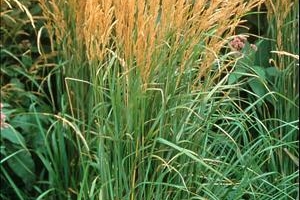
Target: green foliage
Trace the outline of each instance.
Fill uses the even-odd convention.
[[[241,56],[238,60],[234,67],[234,70],[230,74],[228,78],[228,84],[235,84],[242,81],[244,84],[243,88],[247,89],[252,91],[257,98],[261,98],[273,103],[272,96],[269,95],[274,88],[273,86],[274,84],[275,78],[279,76],[281,72],[274,67],[267,65],[257,65],[260,63],[264,63],[268,62],[268,57],[261,57],[261,49],[265,47],[265,40],[259,40],[255,45],[258,51],[252,50],[248,42],[246,44],[242,52],[241,51]],[[263,101],[258,104],[262,105]],[[252,96],[252,94],[249,95]]]
[[[0,17],[5,18],[1,30],[1,102],[5,102],[2,111],[6,116],[7,127],[1,129],[1,199],[112,199],[156,199],[295,199],[299,198],[298,181],[298,139],[299,105],[297,61],[289,58],[282,58],[284,69],[272,66],[269,60],[271,56],[270,50],[275,50],[273,37],[259,39],[255,43],[259,51],[253,51],[248,42],[241,52],[242,57],[230,58],[231,53],[220,55],[216,63],[212,63],[215,67],[201,83],[201,87],[192,87],[192,81],[197,74],[197,65],[206,46],[200,41],[193,49],[192,56],[185,60],[185,40],[175,51],[169,41],[176,41],[177,34],[170,34],[165,46],[160,46],[157,58],[152,58],[157,66],[156,71],[151,72],[147,85],[143,84],[140,74],[135,62],[128,63],[128,71],[124,71],[122,60],[113,52],[100,62],[89,62],[85,56],[83,47],[74,39],[73,43],[57,45],[59,51],[56,58],[46,58],[49,46],[43,45],[44,55],[38,54],[35,32],[25,13],[15,9]],[[23,1],[33,15],[39,15],[40,9],[36,4]],[[35,36],[29,39],[30,47],[19,46],[25,32]],[[230,72],[221,77],[222,69],[232,60],[237,61],[231,66]],[[180,63],[189,66],[179,73],[177,68]],[[260,30],[266,29],[260,23],[250,22]],[[291,15],[287,20],[287,26],[294,21],[295,16]],[[70,17],[70,34],[76,34]],[[38,21],[36,28],[42,27],[42,21]],[[47,35],[43,35],[42,40],[48,41]],[[299,49],[295,48],[291,53],[297,53]],[[270,33],[274,29],[270,23]],[[286,35],[292,30],[287,28]],[[64,77],[67,73],[70,77]]]
[[[38,16],[41,12],[37,3],[28,1],[20,2],[1,1],[1,29],[0,31],[1,39],[0,43],[1,47],[0,53],[1,73],[1,101],[5,106],[1,110],[6,117],[6,126],[1,128],[1,199],[29,199],[34,198],[39,192],[35,190],[40,187],[38,182],[45,178],[44,170],[39,169],[41,160],[37,159],[35,151],[42,147],[40,131],[49,126],[49,119],[43,116],[39,117],[40,124],[37,124],[33,114],[35,112],[51,112],[53,102],[49,96],[49,90],[45,86],[45,82],[47,69],[43,65],[45,62],[38,52],[36,34],[36,28],[42,26],[40,22],[33,24],[32,15]],[[34,112],[33,108],[37,109]]]

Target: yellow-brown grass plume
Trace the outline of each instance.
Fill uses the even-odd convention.
[[[269,21],[271,21],[271,17],[272,19],[274,16],[277,23],[277,27],[276,25],[277,31],[276,29],[277,35],[276,41],[278,49],[280,51],[284,50],[283,49],[282,38],[282,26],[284,25],[284,21],[289,13],[291,9],[294,4],[294,0],[287,0],[283,1],[273,0],[267,0],[265,4],[267,8],[267,16]]]
[[[86,1],[83,12],[84,13],[83,20],[84,18],[84,23],[82,27],[84,43],[86,44],[87,54],[89,60],[94,60],[98,59],[102,60],[105,54],[107,46],[109,45],[109,41],[111,36],[111,32],[114,24],[113,17],[113,13],[112,0],[100,0],[102,1],[94,0],[89,0],[91,1]]]
[[[59,2],[58,2],[54,0],[50,1],[42,0],[38,0],[40,1],[40,5],[43,11],[43,15],[47,18],[47,22],[45,26],[49,31],[50,35],[50,39],[52,39],[55,34],[56,42],[58,43],[62,43],[64,39],[65,35],[66,37],[68,27],[67,26],[67,22],[65,18],[63,10],[61,10],[59,6]],[[51,46],[53,47],[53,42]]]
[[[279,0],[266,0],[265,4],[267,8],[267,16],[268,20],[274,27],[276,34],[272,36],[276,41],[276,46],[274,50],[270,52],[277,54],[274,61],[272,60],[278,69],[283,69],[287,66],[285,61],[288,58],[300,59],[298,55],[293,55],[298,52],[291,52],[291,49],[289,49],[292,45],[289,44],[296,42],[297,39],[295,35],[292,35],[293,30],[298,29],[298,22],[295,21],[291,22],[292,19],[288,17],[291,14],[292,10],[299,6],[296,1],[292,0],[287,0],[283,1]],[[288,25],[291,29],[290,32],[283,33],[283,29],[287,29]]]
[[[198,67],[198,73],[197,80],[205,76],[216,56],[224,45],[227,38],[233,34],[235,29],[241,21],[242,16],[256,6],[265,1],[263,0],[250,0],[246,2],[243,0],[215,0],[211,1],[201,0],[194,1],[188,0],[107,0],[69,0],[68,6],[73,7],[76,17],[77,39],[84,44],[87,57],[90,61],[103,62],[112,51],[119,59],[124,61],[123,66],[125,73],[133,67],[138,68],[144,82],[147,83],[151,73],[157,70],[157,61],[152,59],[160,53],[159,48],[165,45],[170,45],[170,54],[176,54],[176,52],[181,46],[183,41],[185,47],[184,57],[187,59],[192,55],[194,46],[200,42],[205,45],[205,49],[201,54],[201,61]],[[62,39],[66,34],[67,29],[64,14],[57,5],[62,3],[60,0],[51,0],[52,14],[48,15],[57,25],[55,33],[58,39]],[[179,70],[183,71],[187,65],[184,63],[179,63]],[[172,36],[172,44],[169,44],[168,37]],[[45,0],[40,0],[41,4],[46,4]]]

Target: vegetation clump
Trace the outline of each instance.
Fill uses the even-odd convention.
[[[298,2],[290,0],[285,1],[273,0],[217,0],[213,1],[191,0],[104,0],[36,0],[32,1],[18,0],[1,0],[1,55],[1,147],[0,178],[1,182],[0,199],[79,199],[143,199],[148,200],[181,199],[299,199],[299,154],[298,150],[299,128],[299,79],[298,75],[299,47],[294,44],[299,41],[298,32]]]

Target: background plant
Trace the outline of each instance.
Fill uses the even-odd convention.
[[[296,132],[298,119],[295,113],[283,116],[284,105],[292,109],[298,108],[297,97],[293,90],[288,98],[284,92],[283,81],[292,68],[275,68],[269,64],[270,53],[274,40],[272,25],[264,38],[249,41],[256,44],[258,51],[251,51],[248,43],[238,55],[230,50],[228,43],[236,37],[237,27],[243,23],[243,16],[256,16],[256,20],[262,16],[260,12],[254,13],[248,12],[264,1],[215,1],[211,2],[197,1],[107,1],[47,1],[39,0],[43,14],[42,23],[36,26],[37,54],[44,66],[50,66],[49,70],[35,71],[39,77],[18,70],[22,75],[26,74],[31,87],[25,85],[22,93],[29,89],[30,103],[21,106],[6,95],[1,101],[6,102],[4,111],[7,115],[10,128],[18,131],[19,140],[13,140],[4,132],[2,139],[5,148],[15,141],[13,152],[30,152],[32,162],[40,167],[31,168],[36,177],[31,190],[16,184],[17,179],[8,171],[9,167],[1,165],[1,175],[11,193],[0,192],[3,198],[36,199],[263,199],[296,199],[299,194],[298,187]],[[18,157],[13,154],[2,154],[1,164]],[[293,55],[297,52],[277,50],[274,56]],[[295,13],[285,25],[297,26]],[[19,55],[6,53],[4,57],[7,63]],[[296,60],[291,59],[286,66],[295,66]],[[4,69],[3,80],[11,79]],[[261,31],[260,22],[251,21]],[[274,15],[268,6],[270,22]],[[281,109],[276,107],[279,99],[283,104]],[[3,86],[1,91],[11,94]],[[22,60],[15,65],[24,66]],[[39,145],[31,145],[32,140]]]
[[[53,65],[46,59],[52,56],[46,52],[40,56],[38,43],[42,41],[46,42],[44,46],[44,51],[50,50],[45,35],[41,35],[38,39],[38,29],[42,25],[41,14],[41,10],[37,3],[32,1],[1,1],[1,52],[0,57],[1,61],[1,101],[4,107],[0,109],[6,116],[5,123],[7,124],[1,128],[1,199],[29,199],[39,194],[44,185],[39,181],[43,181],[45,177],[45,171],[41,166],[41,160],[39,160],[36,153],[43,145],[43,139],[40,131],[46,131],[50,123],[49,117],[41,116],[37,116],[33,113],[40,112],[52,113],[55,109],[54,102],[49,94],[51,89],[50,82],[49,70]]]

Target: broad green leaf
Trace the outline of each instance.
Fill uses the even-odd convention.
[[[228,84],[230,85],[236,83],[241,76],[241,75],[235,73],[231,73],[228,78]]]
[[[28,115],[18,115],[14,117],[10,122],[11,125],[16,128],[20,128],[25,131],[29,131],[29,130],[31,126],[35,126],[36,124],[34,122],[34,118],[33,120],[32,116]]]
[[[281,73],[280,72],[276,67],[269,67],[265,69],[267,75],[270,76],[277,76]]]
[[[266,78],[266,73],[264,68],[259,66],[253,66],[251,67],[252,69],[261,79],[265,80]]]
[[[260,97],[263,97],[267,92],[267,91],[264,85],[258,78],[253,78],[255,79],[251,79],[248,83],[249,83],[249,85],[254,93]]]
[[[5,128],[1,129],[1,138],[2,138],[6,139],[15,144],[23,145],[24,147],[25,143],[25,140],[23,136],[17,131],[14,128],[10,126],[10,127]]]
[[[236,83],[238,80],[240,78],[245,75],[242,73],[244,73],[247,71],[243,68],[237,68],[236,70],[229,75],[228,79],[228,83],[229,85],[232,84]]]
[[[0,154],[5,155],[3,156],[7,155],[7,153],[5,147],[6,146],[1,145],[0,148]]]
[[[264,40],[259,40],[256,44],[257,48],[256,57],[255,55],[255,60],[254,64],[260,66],[266,67],[270,65],[269,62],[269,60],[271,57],[270,53],[271,49],[271,42],[268,40],[262,39]]]
[[[7,162],[9,166],[16,175],[21,178],[23,182],[27,185],[28,183],[30,186],[35,179],[35,172],[34,174],[35,169],[35,165],[30,153],[27,151],[22,151],[9,159],[8,158]]]
[[[252,66],[254,64],[256,53],[257,52],[253,50],[249,42],[247,42],[246,41],[245,46],[242,51],[243,55],[244,53],[244,58],[242,58],[243,63],[249,66]]]

